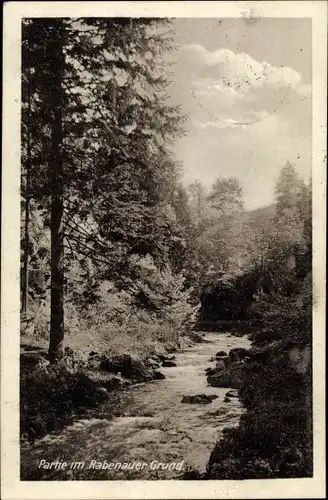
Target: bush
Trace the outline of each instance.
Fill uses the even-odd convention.
[[[33,439],[41,437],[50,432],[61,428],[75,416],[83,414],[87,408],[92,408],[109,397],[101,390],[99,386],[81,371],[73,373],[67,370],[68,369],[63,364],[44,367],[37,366],[31,371],[21,367],[20,390],[20,434],[27,439]]]

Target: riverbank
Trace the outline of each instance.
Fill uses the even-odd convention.
[[[151,350],[146,350],[141,354],[132,355],[128,353],[120,354],[90,351],[86,353],[66,348],[63,360],[58,365],[50,365],[47,356],[47,349],[38,346],[24,345],[21,350],[20,369],[20,433],[23,439],[32,440],[42,437],[53,431],[58,431],[75,420],[86,415],[101,403],[106,403],[108,410],[112,405],[113,413],[122,392],[126,391],[129,387],[145,382],[164,379],[165,375],[160,371],[162,366],[175,366],[173,352],[185,347],[203,342],[203,338],[198,332],[180,337],[179,342],[158,343]]]
[[[179,478],[187,470],[192,469],[204,473],[209,456],[218,438],[226,426],[237,426],[243,410],[238,398],[234,397],[229,401],[225,401],[227,388],[212,387],[207,385],[205,370],[210,365],[210,359],[220,350],[227,351],[242,346],[249,347],[248,338],[238,338],[228,334],[206,334],[204,342],[185,347],[175,353],[177,366],[160,367],[166,379],[140,383],[120,392],[120,397],[113,406],[109,401],[103,401],[85,416],[66,426],[61,431],[55,432],[33,442],[24,442],[21,449],[22,479],[26,480],[105,479],[170,479]],[[59,458],[68,461],[83,461],[88,463],[93,460],[119,463],[146,462],[184,463],[181,470],[158,469],[154,470],[149,466],[141,470],[107,469],[90,469],[61,471],[40,469],[35,465],[42,459],[52,462]],[[183,398],[203,394],[217,397],[207,404],[199,403],[194,404],[183,402]]]
[[[309,348],[299,349],[294,345],[287,346],[285,342],[279,345],[257,350],[253,349],[253,358],[244,368],[244,384],[239,392],[241,401],[245,409],[238,428],[228,430],[214,448],[211,454],[207,472],[202,479],[256,479],[312,477],[312,401],[310,396],[311,376],[306,366],[310,359]]]
[[[275,297],[273,301],[264,301],[259,304],[265,321],[262,328],[252,335],[253,346],[250,352],[250,358],[244,365],[243,376],[244,380],[239,392],[242,403],[245,409],[238,428],[228,430],[215,446],[212,452],[206,473],[202,479],[234,480],[247,479],[294,478],[312,477],[313,471],[312,390],[312,302],[311,279],[302,282],[298,293],[292,296]]]

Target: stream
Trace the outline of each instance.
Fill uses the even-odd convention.
[[[206,333],[204,339],[208,342],[193,345],[176,353],[177,367],[160,368],[166,379],[137,385],[124,393],[119,404],[119,416],[110,419],[103,404],[96,417],[81,419],[66,427],[59,433],[50,434],[32,443],[23,443],[21,447],[22,467],[22,479],[47,480],[56,480],[82,479],[86,480],[125,479],[177,479],[189,467],[204,471],[214,446],[225,427],[237,426],[243,410],[238,398],[231,398],[230,402],[224,402],[225,393],[230,389],[207,386],[204,370],[214,364],[209,361],[220,350],[227,352],[232,348],[239,347],[250,348],[250,342],[247,337],[235,337],[227,333]],[[206,405],[181,403],[183,395],[195,395],[201,393],[217,395],[217,399]],[[118,462],[125,465],[110,468],[105,464]],[[61,461],[49,469],[48,462]],[[67,465],[60,468],[60,463],[67,461]],[[135,463],[142,464],[135,468]],[[40,467],[41,459],[44,465]]]

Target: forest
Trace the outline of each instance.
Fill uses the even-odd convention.
[[[170,80],[165,67],[164,54],[175,51],[169,19],[127,18],[31,19],[22,22],[21,222],[21,373],[20,420],[22,442],[31,442],[53,432],[60,432],[63,427],[109,398],[115,408],[117,394],[132,384],[162,378],[161,373],[144,365],[153,356],[174,352],[192,343],[202,342],[202,331],[230,329],[251,335],[251,359],[245,363],[239,397],[245,409],[238,428],[226,429],[210,455],[206,473],[188,471],[183,479],[237,479],[312,476],[312,347],[312,182],[301,178],[292,162],[277,166],[274,204],[252,211],[245,209],[241,179],[219,176],[210,188],[198,181],[186,185],[182,178],[182,168],[172,153],[172,143],[186,132],[184,110],[170,104]]]

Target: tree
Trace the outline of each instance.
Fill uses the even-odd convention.
[[[213,251],[212,258],[212,262],[215,268],[225,271],[229,271],[240,267],[243,250],[242,225],[243,202],[242,195],[242,188],[236,178],[218,178],[213,185],[208,198],[212,212],[212,216],[211,225],[207,232],[208,237],[212,240]]]
[[[189,282],[193,284],[195,297],[205,294],[226,274],[236,275],[240,272],[244,264],[245,256],[245,236],[243,232],[243,207],[242,190],[237,179],[233,178],[218,178],[209,191],[198,181],[188,186],[189,204],[189,212],[191,217],[190,234],[190,248],[188,252],[190,272]]]
[[[51,219],[50,223],[51,235],[51,310],[49,356],[50,361],[54,362],[62,357],[63,353],[64,329],[64,230],[63,226],[64,208],[64,173],[62,152],[63,148],[63,115],[64,99],[62,85],[64,70],[64,54],[63,50],[64,38],[64,26],[62,20],[55,20],[48,24],[49,30],[53,31],[53,42],[49,47],[48,57],[53,70],[53,80],[49,90],[49,103],[52,122],[51,127],[51,142],[49,158],[49,172],[51,195]]]
[[[63,47],[64,25],[62,20],[50,20],[47,24],[47,32],[41,31],[44,36],[42,48],[44,59],[47,63],[46,67],[42,67],[41,73],[38,77],[44,80],[42,85],[47,85],[47,124],[49,128],[49,147],[47,153],[43,159],[47,166],[47,192],[51,206],[50,210],[51,246],[51,311],[49,355],[50,360],[54,361],[62,356],[64,333],[64,306],[63,302],[64,282],[64,250],[63,219],[64,197],[64,176],[62,152],[63,136],[63,118],[64,96],[62,86],[64,71],[64,58]],[[33,83],[37,65],[35,60],[36,54],[33,50],[35,43],[32,20],[27,20],[23,26],[27,33],[23,32],[27,36],[23,45],[23,94],[27,85],[27,109],[25,109],[23,100],[23,125],[22,130],[23,142],[23,165],[24,163],[24,133],[27,135],[25,201],[27,207],[33,194],[33,188],[37,185],[35,177],[38,173],[32,167],[33,163],[31,142],[31,138],[38,142],[38,134],[33,138],[33,132],[37,127],[37,123],[33,123],[34,103],[31,104],[31,90],[35,91]],[[25,228],[25,247],[28,248],[28,210],[26,207]],[[25,256],[25,282],[27,286],[27,277],[26,264],[29,260]],[[38,125],[46,128],[45,122],[41,121]],[[38,199],[38,189],[34,193]],[[44,142],[48,133],[44,133]],[[36,24],[41,28],[42,24]],[[41,99],[38,94],[37,99]]]
[[[302,182],[297,201],[297,206],[300,217],[303,224],[304,252],[299,256],[298,265],[298,270],[300,277],[305,277],[307,273],[311,272],[312,268],[312,179],[310,179],[308,183]]]
[[[287,260],[293,258],[296,260],[306,251],[305,228],[307,218],[311,215],[310,205],[311,201],[305,182],[297,173],[293,165],[288,162],[281,170],[275,187],[275,191],[277,203],[276,207],[275,228],[275,234],[272,239],[272,247],[276,264],[280,263],[284,266]]]
[[[277,214],[279,215],[289,211],[293,211],[295,208],[303,182],[299,175],[297,173],[294,166],[288,160],[286,164],[281,170],[275,186],[275,191],[277,206]]]
[[[258,218],[248,221],[245,227],[245,241],[246,251],[249,259],[250,265],[257,269],[262,270],[267,266],[268,260],[268,254],[273,226],[273,218],[268,216],[264,218]]]
[[[195,181],[189,185],[187,190],[189,198],[190,208],[193,220],[194,220],[197,227],[200,233],[206,225],[206,223],[208,216],[209,207],[208,198],[208,193],[206,187],[199,181]]]
[[[52,317],[50,336],[50,358],[54,360],[59,357],[62,349],[64,276],[63,259],[65,241],[65,268],[73,258],[80,261],[90,258],[102,271],[110,275],[122,285],[126,283],[125,274],[129,272],[128,259],[133,254],[152,255],[158,265],[162,265],[170,259],[181,239],[165,208],[176,181],[176,165],[170,160],[167,145],[179,132],[181,125],[180,111],[166,104],[165,90],[168,84],[158,60],[163,52],[171,48],[170,32],[159,32],[158,28],[168,26],[168,20],[115,18],[109,19],[41,19],[25,20],[23,24],[23,80],[22,173],[23,179],[30,175],[31,196],[44,212],[44,221],[51,226],[52,247]],[[30,134],[32,145],[28,154],[27,138]],[[32,102],[26,106],[29,87]]]
[[[24,239],[23,262],[23,274],[21,280],[22,291],[21,306],[21,311],[27,313],[28,301],[29,275],[30,240],[30,230],[29,226],[30,222],[30,183],[31,161],[31,136],[29,123],[27,127],[26,148],[26,166],[25,187],[23,183],[23,189],[25,192],[22,197],[25,203],[24,212],[25,217],[24,224]],[[31,114],[31,97],[30,78],[30,74],[28,74],[27,81],[26,96],[28,121]],[[27,67],[27,71],[30,72],[30,65],[28,62]],[[29,50],[28,48],[27,58],[29,61]],[[29,47],[29,40],[28,45]]]
[[[262,275],[268,278],[276,292],[287,290],[293,291],[293,286],[297,284],[297,279],[305,276],[310,271],[312,259],[311,254],[312,237],[311,192],[310,188],[297,173],[293,165],[287,163],[281,170],[275,188],[276,200],[275,211],[273,215],[267,214],[263,220],[258,218],[249,226],[250,232],[247,244],[255,266],[259,269]]]
[[[212,186],[211,191],[208,198],[213,209],[218,212],[222,216],[233,216],[237,213],[238,215],[243,208],[242,189],[237,179],[233,177],[227,178],[221,178],[221,177],[216,180]]]

